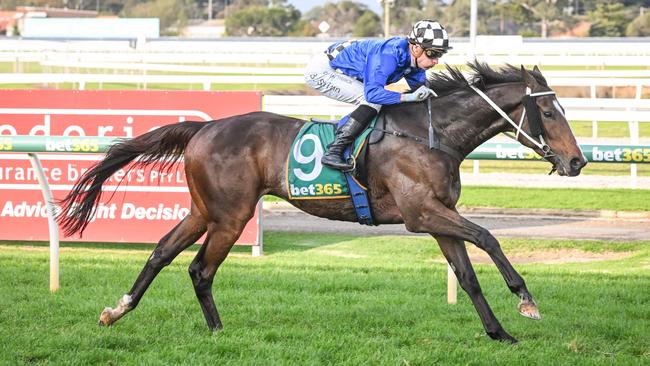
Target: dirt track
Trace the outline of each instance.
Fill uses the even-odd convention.
[[[645,219],[633,220],[597,218],[589,218],[513,215],[473,215],[469,214],[464,217],[486,228],[497,237],[521,237],[540,238],[630,241],[650,241],[650,220]],[[334,221],[315,217],[293,210],[270,210],[264,212],[263,223],[264,230],[280,231],[346,233],[362,235],[425,235],[411,233],[405,230],[404,225],[384,225],[373,227],[369,227],[354,223]]]

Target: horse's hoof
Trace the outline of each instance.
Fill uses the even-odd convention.
[[[111,319],[112,310],[110,307],[106,307],[102,312],[100,315],[99,321],[99,325],[102,326],[109,326],[112,324]]]
[[[220,323],[219,323],[214,326],[209,326],[209,330],[210,330],[212,334],[217,333],[223,330],[223,325]]]
[[[494,333],[488,333],[488,336],[494,340],[500,341],[501,342],[513,344],[517,344],[518,340],[513,337],[506,332],[503,329],[499,331]]]
[[[523,301],[519,303],[518,308],[519,313],[523,316],[534,320],[540,320],[541,318],[539,311],[536,304],[531,300],[532,301]]]

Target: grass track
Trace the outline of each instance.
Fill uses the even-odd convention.
[[[562,209],[573,210],[603,210],[626,211],[650,211],[650,190],[614,189],[573,189],[539,188],[497,187],[463,186],[459,206],[474,207],[532,208]]]
[[[650,211],[650,190],[614,189],[575,189],[541,188],[497,187],[485,186],[463,186],[458,207],[491,207],[514,208],[531,208],[577,210],[601,210],[624,211]],[[282,201],[282,199],[272,196],[265,196],[263,200],[271,202]]]
[[[543,249],[576,248],[586,251],[630,251],[632,256],[617,261],[548,265],[538,264],[516,265],[539,303],[544,319],[537,323],[515,314],[516,297],[511,295],[493,265],[476,265],[477,273],[487,297],[504,327],[522,342],[516,347],[490,341],[483,333],[477,316],[466,295],[460,294],[456,307],[445,304],[446,269],[432,240],[425,238],[380,237],[371,239],[350,236],[265,233],[266,256],[253,260],[245,248],[236,248],[217,274],[214,290],[226,329],[214,335],[207,331],[186,270],[196,248],[191,248],[161,273],[137,309],[110,329],[95,326],[102,306],[111,306],[129,288],[150,252],[151,246],[73,244],[62,252],[62,290],[53,296],[47,292],[47,247],[32,247],[0,242],[0,364],[300,364],[384,364],[391,365],[472,364],[572,364],[647,364],[650,360],[650,293],[645,291],[650,279],[650,243],[628,243],[503,240],[505,253]]]

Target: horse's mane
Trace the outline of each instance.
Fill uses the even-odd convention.
[[[468,89],[470,83],[475,85],[482,89],[488,86],[492,85],[515,82],[523,82],[520,68],[507,64],[497,70],[493,69],[486,63],[475,60],[466,64],[473,72],[467,77],[456,67],[446,65],[446,72],[436,72],[429,76],[427,80],[427,85],[439,95],[450,94],[454,92]],[[546,81],[540,72],[529,70],[538,83],[544,86],[548,86]]]

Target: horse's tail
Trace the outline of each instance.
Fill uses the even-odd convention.
[[[58,202],[62,209],[57,216],[57,220],[66,236],[70,236],[76,233],[82,234],[89,222],[93,213],[101,198],[103,183],[117,171],[139,157],[141,158],[127,169],[131,170],[136,167],[157,164],[161,170],[169,170],[182,156],[191,138],[207,124],[203,122],[183,122],[171,125],[166,125],[132,139],[119,142],[111,146],[103,159],[82,175],[65,198]]]

